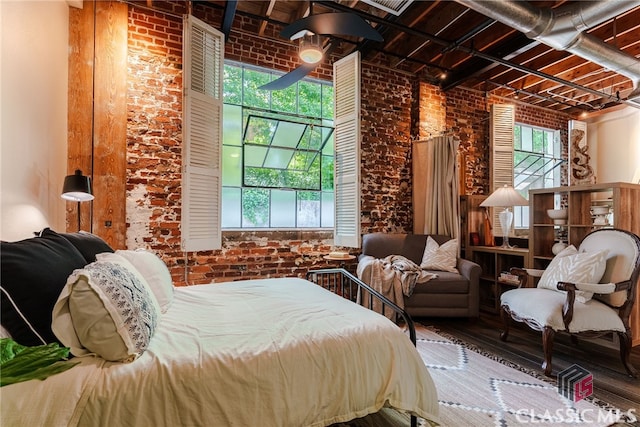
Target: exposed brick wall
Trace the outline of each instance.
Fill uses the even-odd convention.
[[[362,233],[375,232],[411,232],[412,226],[411,183],[411,108],[413,100],[412,89],[412,79],[405,74],[392,72],[385,68],[363,63],[362,68],[361,95],[361,132],[362,136],[361,153],[361,227]]]
[[[321,257],[333,248],[332,233],[327,231],[261,232],[224,232],[222,250],[183,254],[180,245],[182,73],[182,16],[187,3],[177,1],[152,3],[155,9],[164,8],[168,13],[147,10],[147,2],[140,1],[140,7],[129,6],[128,62],[129,72],[127,103],[128,108],[127,185],[127,244],[129,248],[146,247],[159,254],[168,265],[176,284],[193,284],[261,277],[302,276],[310,269],[335,265]],[[488,99],[480,92],[457,89],[444,93],[437,87],[419,82],[412,76],[368,63],[362,62],[362,182],[362,233],[377,231],[409,232],[412,228],[411,187],[411,140],[448,130],[461,139],[460,154],[466,166],[465,193],[470,194],[488,192],[488,105],[501,100]],[[246,17],[237,17],[225,48],[226,58],[264,67],[287,71],[298,65],[297,52],[292,44],[252,36],[246,32],[260,24]],[[545,127],[563,124],[566,147],[566,119],[545,110],[518,106],[516,120]],[[192,14],[219,28],[223,11],[196,3]],[[330,80],[335,55],[311,73],[312,77]],[[276,38],[280,29],[267,24],[264,35]],[[387,63],[389,58],[381,58],[381,63]]]

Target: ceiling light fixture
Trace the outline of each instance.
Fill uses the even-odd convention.
[[[301,60],[307,63],[314,64],[322,60],[324,54],[320,43],[320,39],[318,35],[308,32],[300,39],[299,56]]]

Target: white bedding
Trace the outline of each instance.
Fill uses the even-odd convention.
[[[430,375],[408,337],[388,319],[302,279],[288,278],[255,280],[176,288],[174,303],[163,316],[147,350],[138,360],[128,364],[107,362],[95,357],[83,358],[83,364],[43,381],[35,380],[3,387],[0,392],[2,426],[243,426],[323,426],[364,416],[387,406],[411,412],[423,418],[437,421],[438,407],[436,391]]]

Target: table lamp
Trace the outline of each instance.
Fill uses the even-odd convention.
[[[508,236],[513,220],[513,212],[511,212],[510,207],[515,206],[523,206],[528,205],[528,201],[511,186],[504,185],[496,190],[486,199],[479,205],[482,207],[502,207],[505,209],[499,213],[499,220],[503,235],[503,239],[502,248],[514,248],[509,243]]]

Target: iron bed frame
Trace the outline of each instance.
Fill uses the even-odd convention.
[[[396,320],[402,320],[406,326],[409,333],[409,337],[414,346],[416,346],[416,338],[415,325],[409,314],[403,309],[374,289],[343,268],[312,270],[307,272],[306,279],[332,292],[372,310],[374,297],[380,301],[381,305],[381,314],[385,316],[386,310],[391,310]],[[417,427],[417,416],[411,414],[411,427]],[[362,294],[361,290],[367,291],[368,297],[361,301]]]

